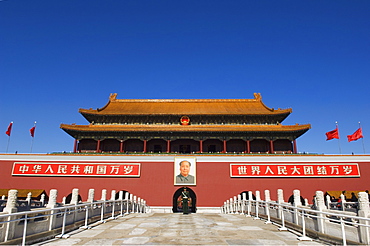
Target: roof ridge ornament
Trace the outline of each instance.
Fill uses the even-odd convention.
[[[254,98],[259,101],[263,100],[262,99],[262,97],[260,93],[254,93]]]
[[[111,101],[115,101],[117,98],[117,93],[111,93],[109,99]]]

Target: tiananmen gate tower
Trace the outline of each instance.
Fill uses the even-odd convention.
[[[366,155],[324,155],[301,153],[297,150],[297,139],[311,128],[310,124],[283,125],[283,121],[292,113],[292,109],[274,109],[265,105],[260,94],[255,93],[253,99],[117,99],[117,94],[111,94],[107,105],[97,109],[80,109],[79,113],[88,121],[87,125],[61,124],[60,128],[74,139],[73,151],[63,153],[41,154],[0,154],[0,171],[1,189],[21,189],[47,193],[52,189],[58,189],[58,202],[65,196],[67,205],[73,189],[78,189],[82,201],[86,201],[90,188],[95,190],[97,199],[103,192],[120,191],[136,195],[145,200],[150,207],[163,209],[169,212],[180,212],[179,197],[185,186],[189,192],[191,200],[190,209],[195,212],[210,208],[217,209],[229,198],[235,195],[270,190],[272,200],[277,199],[277,189],[283,189],[286,202],[292,194],[293,190],[298,189],[302,197],[311,201],[317,190],[338,194],[342,191],[361,191],[368,190],[368,178],[370,174],[370,157]]]
[[[88,121],[89,125],[62,124],[61,128],[75,139],[75,145],[74,152],[109,152],[180,153],[297,153],[296,139],[310,129],[310,124],[284,126],[282,122],[293,111],[289,109],[275,109],[267,107],[263,102],[260,94],[255,93],[253,99],[145,99],[141,100],[133,99],[117,99],[117,94],[111,94],[109,101],[104,107],[97,109],[80,109],[79,111]]]

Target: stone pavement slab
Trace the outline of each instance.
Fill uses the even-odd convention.
[[[50,246],[55,245],[324,245],[324,243],[313,241],[298,241],[298,235],[289,231],[279,231],[277,226],[272,224],[266,224],[261,220],[256,220],[252,218],[237,214],[222,214],[212,213],[192,214],[184,215],[180,213],[148,213],[146,214],[132,214],[102,223],[89,229],[80,229],[70,233],[70,237],[65,239],[62,238],[54,239],[38,244]]]

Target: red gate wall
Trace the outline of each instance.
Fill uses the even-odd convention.
[[[279,177],[271,178],[258,177],[242,178],[230,177],[230,163],[254,163],[261,162],[274,164],[273,159],[264,157],[245,158],[235,160],[227,157],[210,158],[197,156],[196,177],[196,186],[189,186],[195,193],[197,197],[197,207],[220,207],[224,201],[244,191],[260,191],[262,200],[264,197],[264,190],[270,190],[272,201],[277,199],[277,189],[283,189],[286,202],[294,189],[299,189],[302,196],[311,202],[316,190],[326,191],[339,190],[363,190],[370,189],[368,179],[370,175],[370,156],[354,157],[350,156],[344,157],[339,156],[316,158],[298,157],[290,158],[282,157],[285,163],[351,163],[358,163],[361,176],[353,178],[314,177],[306,178],[283,178]],[[141,172],[140,177],[58,177],[22,176],[12,176],[13,163],[19,161],[26,162],[60,162],[79,163],[86,162],[86,157],[75,156],[67,158],[56,156],[24,155],[20,158],[16,155],[0,156],[0,189],[45,189],[48,194],[50,189],[58,189],[58,201],[61,201],[63,196],[70,194],[73,188],[78,188],[83,201],[87,201],[88,189],[95,188],[95,199],[100,200],[102,189],[107,189],[107,197],[110,198],[110,193],[113,189],[117,191],[124,190],[146,200],[149,206],[172,206],[172,199],[174,194],[181,186],[174,186],[174,157],[168,157],[157,160],[149,161],[150,157],[129,157],[128,163],[141,163]],[[125,156],[110,157],[108,161],[126,161]],[[103,163],[106,158],[91,156],[88,161],[96,159]]]

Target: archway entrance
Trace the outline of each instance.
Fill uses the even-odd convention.
[[[183,192],[184,187],[182,187],[177,190],[176,191],[173,196],[173,209],[172,209],[174,213],[178,213],[183,212],[182,207],[181,196],[182,190]],[[186,187],[186,188],[190,195],[189,204],[189,209],[191,213],[196,213],[196,195],[193,190],[188,187]]]

